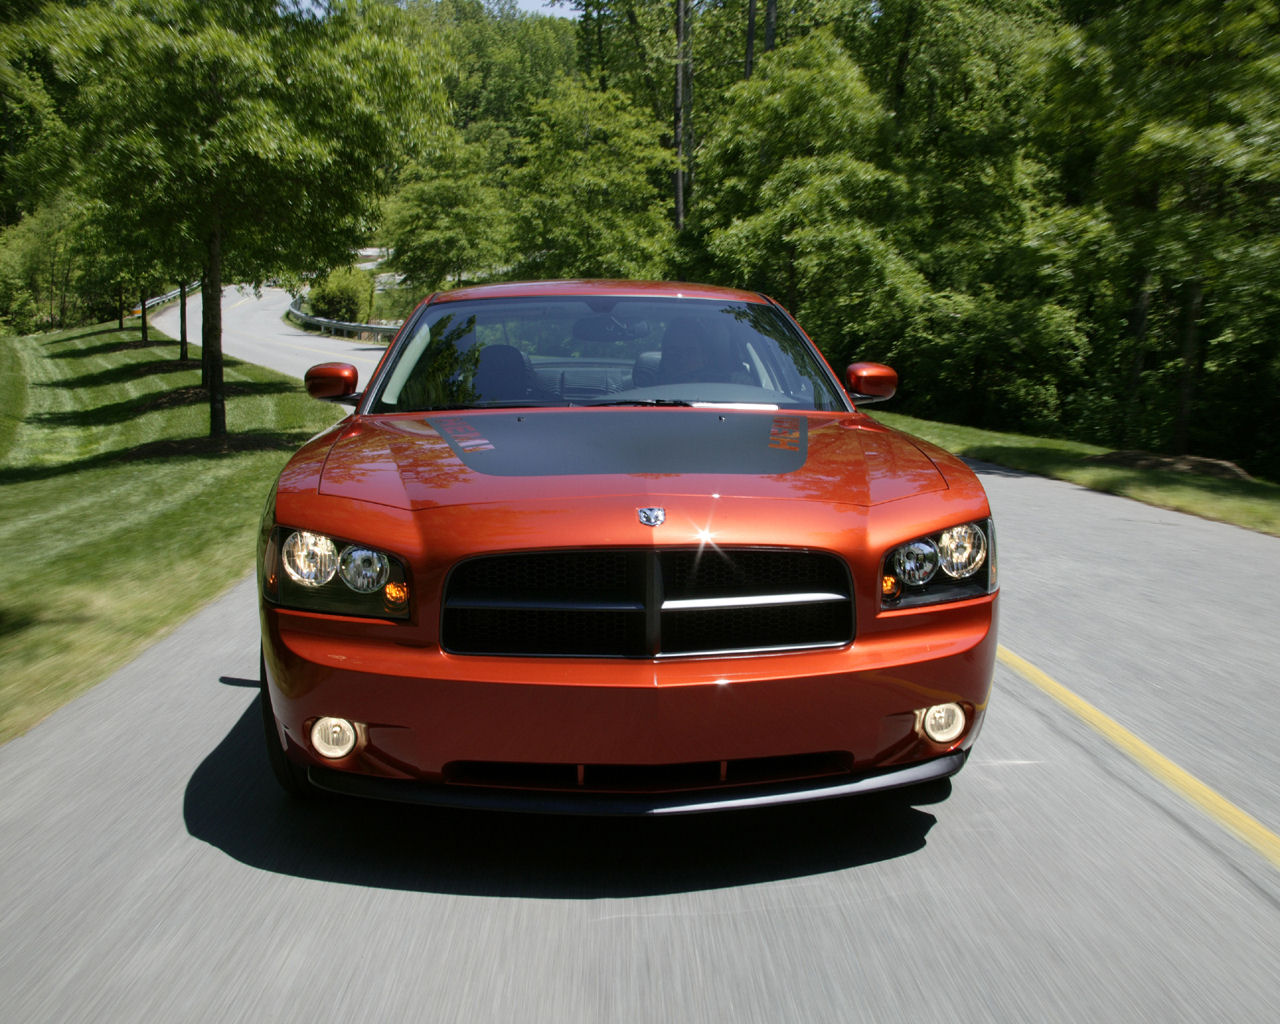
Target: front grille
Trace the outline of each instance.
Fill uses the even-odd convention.
[[[850,578],[843,560],[826,553],[790,549],[730,548],[726,549],[581,550],[488,556],[464,561],[454,568],[446,586],[442,633],[444,649],[457,654],[647,658],[664,656],[786,650],[843,645],[853,640],[854,620]]]

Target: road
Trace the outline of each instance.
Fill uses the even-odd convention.
[[[268,776],[257,719],[255,594],[248,578],[126,668],[0,751],[0,993],[5,1021],[537,1021],[541,1022],[1176,1021],[1274,1022],[1280,997],[1280,861],[1230,831],[1228,818],[1189,802],[1182,787],[1136,764],[1105,736],[1001,662],[985,732],[947,802],[911,807],[862,802],[658,822],[547,820],[336,803],[320,808],[288,804]],[[1280,662],[1280,540],[993,467],[979,467],[999,522],[1003,644],[1131,732],[1274,837],[1280,826],[1277,666]],[[229,309],[228,353],[244,321]]]
[[[285,321],[284,316],[291,300],[289,293],[280,288],[265,288],[257,295],[251,289],[224,288],[223,305],[223,353],[244,361],[267,366],[301,379],[310,366],[327,361],[345,361],[358,367],[361,384],[369,379],[386,346],[375,342],[355,342],[305,332]],[[176,302],[153,315],[150,322],[174,339],[179,337],[180,311]],[[188,298],[188,337],[194,344],[199,344],[202,302],[202,295],[198,291]]]

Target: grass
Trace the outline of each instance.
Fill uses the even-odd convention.
[[[966,458],[991,462],[1014,469],[1067,481],[1094,490],[1115,494],[1153,505],[1274,535],[1280,535],[1280,485],[1258,480],[1231,480],[1181,471],[1140,468],[1101,463],[1094,460],[1111,450],[1083,443],[1006,434],[927,421],[873,410],[873,415],[887,425],[915,435]]]
[[[304,440],[333,421],[333,409],[309,399],[293,379],[227,358],[225,364],[229,442],[225,451],[208,441],[208,409],[197,359],[178,362],[176,344],[152,331],[152,343],[143,345],[138,330],[99,326],[21,338],[0,338],[0,544],[5,572],[0,576],[0,742],[12,738],[119,667],[251,569],[258,520],[273,478],[288,457]]]

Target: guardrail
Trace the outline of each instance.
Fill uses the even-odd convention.
[[[322,332],[344,337],[369,338],[389,342],[400,328],[400,324],[369,324],[342,322],[309,315],[302,312],[300,308],[303,297],[299,296],[293,300],[286,313],[289,319],[306,328],[318,329]]]
[[[145,304],[147,309],[151,309],[167,303],[181,297],[183,289],[175,289],[163,295],[148,299]],[[186,285],[186,293],[189,297],[193,292],[199,292],[201,287],[200,280]],[[135,306],[127,315],[131,317],[141,316],[141,307]]]

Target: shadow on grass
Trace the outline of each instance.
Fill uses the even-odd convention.
[[[82,471],[146,461],[189,459],[217,459],[236,453],[277,451],[291,454],[313,435],[315,431],[299,430],[276,432],[249,432],[233,434],[216,441],[207,437],[157,441],[55,465],[0,468],[0,485],[50,479]]]
[[[28,642],[20,639],[25,632],[39,627],[60,627],[70,631],[82,626],[92,620],[87,614],[35,605],[20,608],[10,607],[0,607],[0,641],[23,643]]]
[[[123,338],[113,341],[87,346],[77,346],[66,351],[50,353],[49,359],[62,360],[116,354],[132,351],[158,349],[171,345],[177,347],[177,342],[152,338],[146,342],[134,336],[127,339]],[[136,333],[127,329],[124,333],[114,328],[110,333],[132,335]],[[57,345],[80,339],[64,338],[58,340]]]
[[[40,621],[39,617],[26,610],[19,610],[0,607],[0,638],[15,635],[21,633],[35,625]]]
[[[1026,446],[987,444],[974,444],[961,447],[957,453],[968,459],[973,459],[996,464],[1004,468],[1039,475],[1051,475],[1071,469],[1077,469],[1087,465],[1079,455],[1030,445]]]
[[[74,333],[68,332],[64,333],[60,332],[55,336],[44,340],[43,344],[51,347],[75,342],[86,338],[107,335],[137,334],[137,327],[122,328],[110,326],[97,325]],[[69,353],[65,356],[78,354],[78,349],[76,353]]]
[[[170,358],[144,362],[132,363],[64,379],[56,382],[35,382],[33,387],[58,390],[101,387],[123,384],[145,377],[200,370],[200,360]]]
[[[1275,502],[1280,499],[1280,486],[1265,480],[1231,478],[1194,470],[1122,465],[1102,459],[1043,447],[1008,445],[971,445],[963,448],[961,454],[967,459],[996,463],[1007,470],[1052,477],[1078,483],[1103,492],[1125,494],[1140,488],[1179,488],[1196,491],[1209,498],[1231,497]]]
[[[495,898],[587,900],[693,892],[813,876],[907,856],[922,849],[936,817],[891,795],[746,811],[652,819],[579,818],[435,809],[333,798],[302,802],[289,801],[275,784],[266,761],[259,700],[256,696],[228,735],[208,755],[187,782],[183,813],[188,833],[242,863],[274,873],[347,885]]]
[[[1003,465],[981,458],[966,454],[960,457],[974,472],[980,475],[997,476],[1012,478],[1020,478],[1036,475],[1031,472]]]
[[[28,418],[28,422],[37,426],[85,428],[113,425],[130,421],[149,412],[201,404],[208,401],[208,391],[197,384],[134,397],[123,401],[95,407],[36,414]],[[296,393],[300,390],[297,384],[286,381],[265,382],[227,382],[224,386],[225,399]]]

